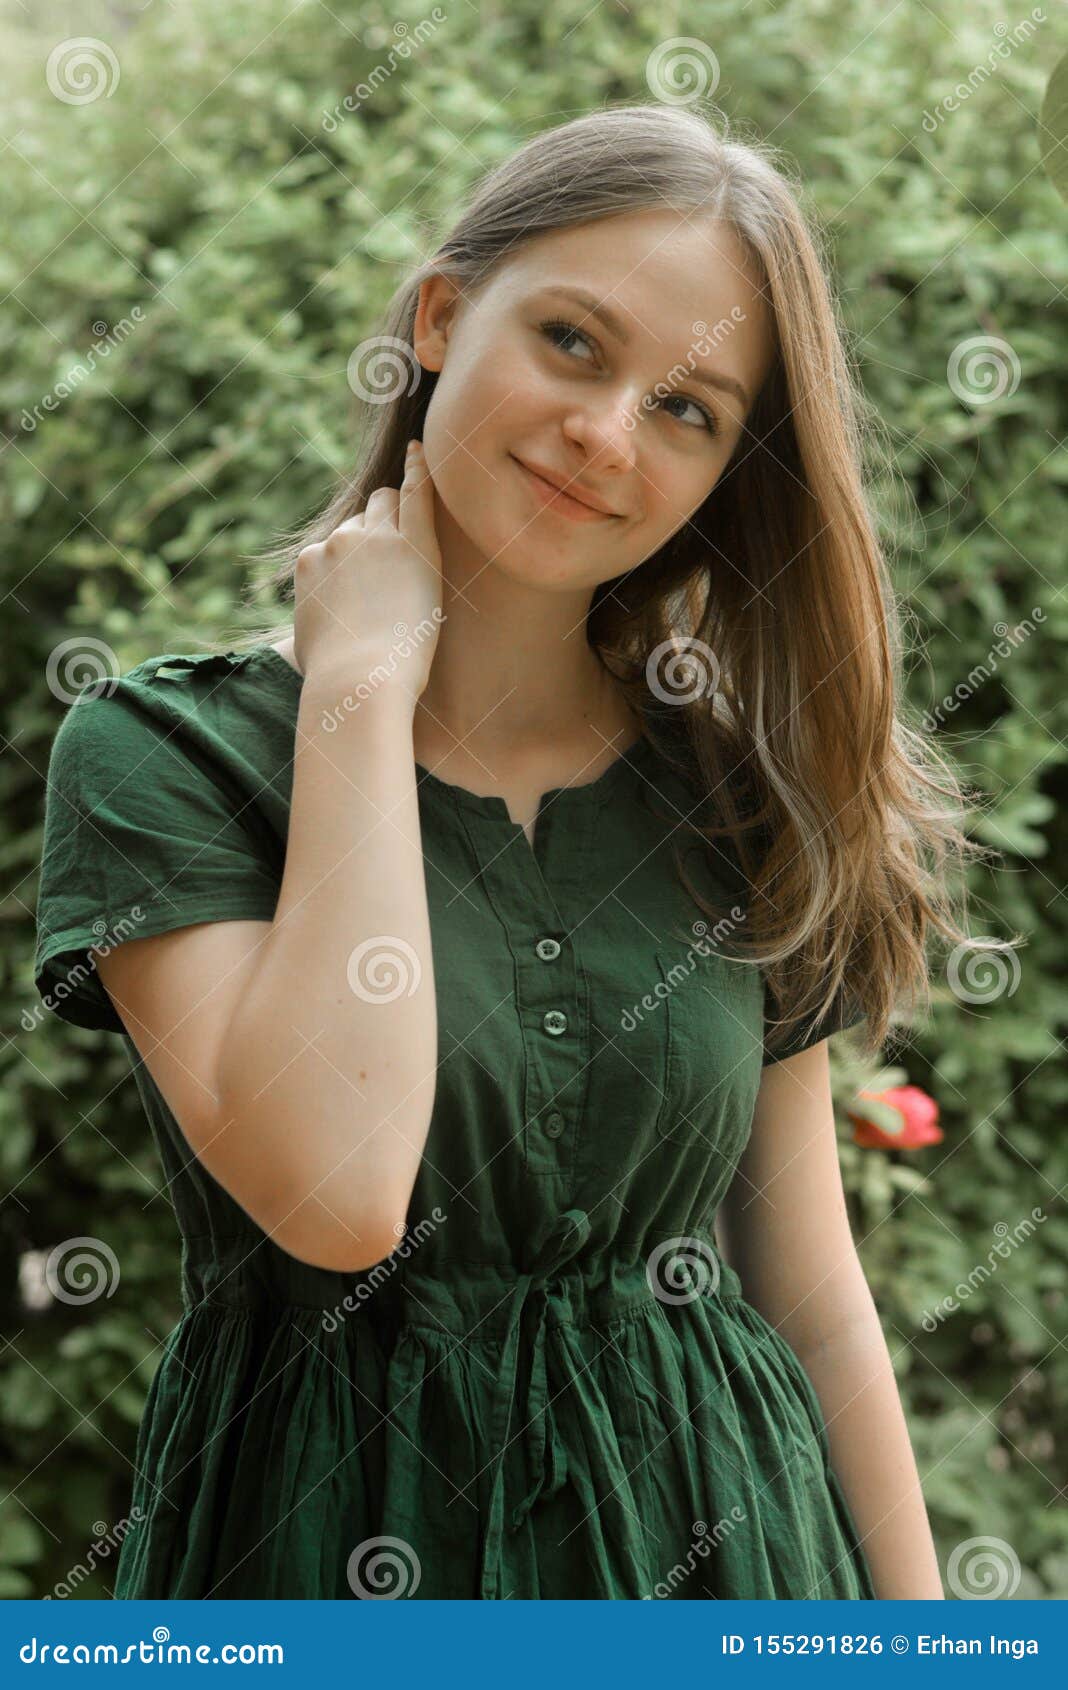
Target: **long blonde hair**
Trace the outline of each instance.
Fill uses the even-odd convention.
[[[396,291],[381,321],[381,341],[411,348],[420,285],[435,272],[452,276],[469,300],[525,242],[552,230],[659,206],[715,217],[732,227],[757,265],[774,326],[775,358],[730,460],[704,506],[662,549],[592,593],[586,636],[649,725],[649,734],[691,779],[702,802],[679,825],[726,852],[749,890],[744,935],[732,940],[734,955],[764,964],[780,1033],[818,1024],[844,1000],[866,1017],[869,1050],[883,1044],[895,1012],[929,985],[925,945],[931,931],[971,945],[952,914],[968,857],[988,855],[957,828],[964,799],[953,772],[918,726],[905,723],[901,621],[863,483],[877,426],[849,369],[815,219],[801,211],[801,191],[766,145],[729,139],[727,119],[654,103],[608,107],[537,135],[482,179],[436,251]],[[416,366],[418,378],[370,404],[357,462],[319,515],[259,554],[259,588],[291,597],[297,554],[363,509],[376,486],[400,486],[406,442],[419,437],[437,376]],[[716,669],[716,686],[660,709],[664,680],[650,693],[648,664],[674,648]],[[291,620],[249,633],[246,623],[226,650],[279,641],[294,631]],[[726,910],[690,887],[699,906],[719,922]]]

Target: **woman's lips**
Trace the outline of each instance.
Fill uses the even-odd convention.
[[[516,458],[515,461],[531,490],[543,505],[556,513],[573,521],[604,522],[612,519],[609,514],[596,511],[552,485]]]

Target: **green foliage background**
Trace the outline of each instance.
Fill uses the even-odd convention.
[[[983,798],[971,830],[1004,853],[999,867],[972,871],[974,931],[1028,936],[1018,988],[988,1005],[959,1004],[940,970],[933,1014],[881,1073],[836,1053],[838,1096],[908,1078],[939,1099],[945,1142],[912,1156],[841,1146],[857,1235],[898,1371],[944,1570],[956,1544],[979,1534],[1004,1538],[1022,1563],[1017,1596],[1068,1596],[1065,1296],[1068,1083],[1063,1062],[1065,687],[1053,658],[1065,635],[1064,280],[1068,210],[1042,168],[1035,122],[1046,83],[1067,42],[1058,8],[931,132],[922,121],[999,41],[995,0],[875,7],[853,0],[588,7],[583,0],[525,0],[457,8],[331,133],[321,120],[426,14],[415,5],[193,0],[179,8],[43,4],[9,14],[3,52],[15,79],[5,118],[2,394],[5,427],[3,668],[9,694],[2,853],[7,952],[0,1134],[3,1347],[0,1351],[0,1595],[47,1595],[87,1554],[98,1527],[126,1515],[137,1421],[162,1341],[179,1316],[176,1224],[119,1041],[46,1019],[29,1031],[34,900],[48,750],[63,711],[45,683],[48,654],[74,634],[105,639],[122,664],[236,631],[250,556],[320,499],[350,458],[356,417],[345,365],[408,264],[421,257],[472,179],[537,130],[602,104],[646,99],[647,54],[669,35],[699,36],[721,62],[717,104],[795,161],[828,228],[851,351],[893,456],[875,496],[915,641],[909,695],[921,710],[962,684],[993,647],[995,626],[1044,610],[1038,631],[966,694],[939,736]],[[84,1232],[104,1238],[122,1264],[113,1298],[38,1308],[19,1294],[19,1262]],[[946,382],[951,350],[973,334],[1003,337],[1021,362],[1019,389],[992,405],[963,405]],[[44,66],[57,42],[92,33],[111,45],[122,73],[110,97],[76,106],[49,94]],[[930,1334],[921,1320],[1036,1205],[1044,1221]],[[145,315],[124,342],[30,431],[23,418],[134,306]],[[114,1565],[106,1559],[75,1595],[108,1594]]]

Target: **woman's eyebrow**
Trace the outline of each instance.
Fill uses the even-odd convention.
[[[600,320],[622,345],[628,344],[631,338],[621,316],[605,302],[599,301],[591,294],[582,289],[563,285],[549,285],[542,291],[567,298]],[[694,364],[688,368],[688,377],[726,392],[736,398],[743,407],[748,407],[749,401],[745,389],[738,381],[708,366]]]

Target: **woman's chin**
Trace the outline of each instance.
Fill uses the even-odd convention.
[[[546,591],[563,593],[590,590],[593,583],[579,561],[547,560],[544,552],[532,552],[525,543],[521,546],[503,547],[491,561],[491,566],[516,584]]]

